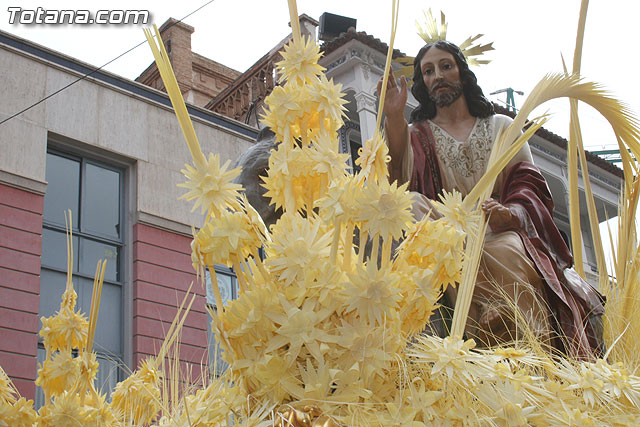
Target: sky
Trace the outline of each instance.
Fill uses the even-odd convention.
[[[473,68],[485,93],[509,87],[525,92],[524,97],[516,94],[516,106],[520,105],[538,81],[547,73],[562,71],[561,54],[569,66],[572,62],[580,0],[487,0],[483,1],[449,0],[418,1],[400,0],[399,24],[394,47],[413,57],[423,43],[416,33],[415,21],[424,22],[424,11],[431,6],[433,13],[444,12],[448,22],[448,40],[459,44],[470,35],[485,34],[481,41],[492,42],[495,49],[487,54],[490,64]],[[206,4],[203,8],[186,18],[185,22],[195,28],[192,38],[193,51],[242,72],[290,33],[287,0],[185,0],[170,2],[128,0],[94,1],[57,0],[54,5],[60,10],[149,10],[153,22],[159,26],[170,17],[180,19]],[[588,13],[581,74],[588,80],[601,83],[635,112],[640,111],[640,88],[632,68],[636,61],[636,55],[631,54],[631,47],[638,38],[639,26],[636,20],[640,13],[640,2],[625,0],[591,1]],[[9,7],[34,10],[44,2],[28,0],[8,0],[0,10],[0,29],[40,44],[95,66],[101,66],[145,39],[140,25],[85,25],[9,24]],[[318,20],[324,11],[357,19],[357,28],[386,42],[390,39],[391,18],[391,0],[298,0],[298,11]],[[581,103],[580,112],[586,149],[616,148],[613,132],[606,121],[587,105]],[[131,79],[136,78],[153,60],[149,47],[143,45],[104,68],[109,71]],[[564,137],[568,136],[568,99],[545,104],[543,109],[553,114],[552,120],[544,127]],[[504,102],[506,94],[488,96],[496,102]]]

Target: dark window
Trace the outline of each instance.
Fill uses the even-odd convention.
[[[354,175],[361,171],[361,167],[356,164],[356,160],[360,157],[359,151],[362,147],[362,144],[360,140],[360,135],[352,131],[348,135],[349,146],[351,155],[351,162]]]
[[[65,214],[70,208],[72,213],[73,247],[73,259],[72,270],[74,287],[78,295],[77,308],[88,316],[90,312],[93,283],[98,260],[105,258],[107,262],[94,344],[94,350],[98,355],[100,369],[96,386],[98,390],[109,393],[118,381],[120,373],[119,366],[123,366],[123,282],[121,260],[123,245],[122,225],[123,211],[123,170],[87,158],[49,150],[46,161],[47,190],[44,201],[40,306],[40,316],[48,317],[58,311],[62,294],[65,288],[67,264]],[[38,352],[39,363],[46,357],[41,343]],[[38,387],[39,399],[43,398]]]
[[[120,190],[121,175],[120,171],[107,169],[91,163],[86,163],[84,174],[82,221],[83,231],[89,233],[109,239],[120,240],[120,213],[121,209]]]
[[[58,226],[64,229],[65,225],[65,212],[71,208],[73,220],[73,228],[78,229],[80,190],[80,174],[81,162],[70,158],[47,153],[46,164],[46,179],[49,184],[45,195],[44,204],[44,217],[47,222]]]
[[[226,306],[229,301],[237,298],[238,294],[238,289],[237,278],[235,272],[227,267],[218,265],[215,269],[218,284],[224,305]],[[222,351],[215,339],[215,333],[208,327],[208,337],[209,359],[210,368],[215,375],[220,375],[227,369],[228,364],[222,360]],[[207,300],[207,305],[214,313],[217,309],[211,281],[211,276],[207,268],[205,277]],[[212,320],[209,314],[209,325]]]

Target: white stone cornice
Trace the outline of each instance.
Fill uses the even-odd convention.
[[[333,74],[340,68],[350,65],[349,69],[357,64],[366,65],[365,78],[369,78],[368,74],[372,71],[379,74],[384,70],[385,60],[385,56],[379,52],[357,40],[351,40],[321,60],[321,65],[325,66],[328,74]]]

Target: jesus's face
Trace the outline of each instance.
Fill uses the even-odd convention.
[[[447,107],[454,103],[463,94],[463,87],[460,78],[460,72],[452,53],[433,47],[424,54],[420,64],[424,82],[430,97],[439,108]]]

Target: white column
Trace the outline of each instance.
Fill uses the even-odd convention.
[[[583,270],[585,271],[585,275],[592,272],[588,262],[585,244],[585,231],[584,222],[582,219],[584,213],[581,209],[579,218],[581,233],[581,246],[583,265]],[[565,192],[564,196],[568,214],[569,222],[571,222],[570,205],[569,184],[568,175],[568,171],[566,167],[562,167],[562,175],[561,179],[563,183],[565,188]],[[573,253],[573,243],[570,247],[571,252]],[[580,190],[579,195],[578,200],[580,200]],[[569,232],[569,236],[571,236],[571,232]],[[587,233],[589,230],[587,227]],[[575,262],[575,256],[574,259]]]
[[[355,95],[355,97],[357,108],[356,112],[359,114],[360,130],[362,141],[362,143],[372,138],[374,134],[377,117],[377,110],[376,106],[377,98],[370,94],[364,92],[360,92]]]

